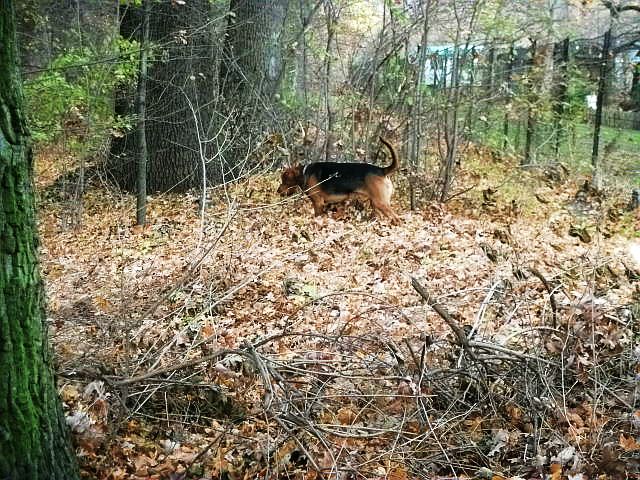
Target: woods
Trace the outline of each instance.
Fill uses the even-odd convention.
[[[0,401],[0,478],[13,479],[369,479],[460,478],[573,480],[633,478],[640,474],[639,322],[640,314],[640,4],[634,1],[388,0],[117,0],[0,0]]]

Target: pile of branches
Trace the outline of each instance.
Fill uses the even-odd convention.
[[[229,426],[196,457],[206,464],[209,451],[227,444],[225,460],[238,471],[252,471],[271,478],[404,478],[470,475],[540,476],[560,471],[571,475],[607,473],[615,477],[639,471],[633,456],[638,423],[635,374],[640,359],[633,349],[633,307],[605,310],[596,303],[584,303],[578,308],[560,308],[555,299],[558,289],[532,268],[531,273],[540,279],[548,296],[548,325],[524,325],[509,339],[498,343],[480,338],[477,325],[464,325],[428,292],[416,278],[411,283],[423,300],[447,323],[451,333],[437,340],[426,334],[398,341],[376,334],[293,332],[276,334],[240,348],[222,350],[131,378],[110,378],[113,388],[127,389],[130,412],[144,411],[154,405],[149,392],[159,393],[156,407],[160,416],[171,410],[184,420],[205,425],[226,414]],[[176,410],[167,405],[167,389],[188,385],[198,393]],[[508,307],[507,285],[497,283],[487,294],[481,308],[487,308],[492,298],[500,296],[501,307]],[[252,424],[252,435],[238,437],[238,425]],[[203,406],[215,406],[216,411],[206,412]]]

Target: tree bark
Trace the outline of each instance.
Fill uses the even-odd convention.
[[[0,68],[0,372],[0,478],[38,480],[42,479],[63,480],[78,479],[78,470],[56,390],[50,348],[48,343],[43,305],[44,294],[38,266],[38,241],[35,223],[34,195],[32,187],[32,153],[24,115],[22,92],[17,66],[14,14],[12,0],[0,0]]]
[[[594,124],[594,131],[592,151],[592,160],[593,182],[597,189],[600,187],[600,177],[598,169],[599,148],[600,138],[600,133],[602,122],[603,109],[606,96],[607,84],[607,78],[609,71],[609,67],[611,47],[612,30],[611,26],[606,32],[604,36],[600,69],[596,108]]]
[[[509,93],[507,97],[507,103],[511,102],[512,93],[511,92],[512,88],[514,60],[515,60],[515,53],[514,44],[512,43],[509,48],[508,59],[504,72],[504,80],[508,89]],[[506,153],[509,143],[509,131],[510,121],[508,108],[504,108],[503,127],[503,143],[502,148]]]
[[[537,41],[533,39],[531,47],[531,58],[528,73],[529,77],[528,86],[529,91],[528,96],[527,119],[526,124],[525,149],[522,164],[525,165],[530,165],[532,162],[532,151],[536,127],[536,122],[535,103],[537,102],[536,85],[536,79],[534,79],[535,60],[537,51]]]
[[[241,104],[258,100],[271,102],[279,89],[283,71],[282,41],[281,37],[288,8],[288,0],[231,0],[229,9],[231,13],[223,55],[224,59],[220,71],[220,81],[225,98]]]
[[[332,56],[331,49],[335,33],[335,24],[337,20],[337,16],[335,12],[335,6],[328,2],[325,5],[326,26],[327,34],[325,49],[324,67],[325,73],[323,81],[323,92],[326,118],[325,129],[325,138],[323,150],[325,161],[330,161],[333,153],[333,146],[336,139],[334,134],[335,114],[331,92],[332,68]]]
[[[568,85],[568,75],[569,49],[570,43],[569,38],[565,38],[561,44],[557,44],[555,50],[556,59],[554,64],[557,65],[558,77],[555,82],[554,103],[554,113],[555,119],[554,123],[555,137],[555,141],[554,152],[556,161],[558,160],[560,147],[563,135],[563,123],[566,108]]]
[[[183,192],[201,185],[204,172],[201,151],[204,141],[210,132],[215,131],[214,102],[217,85],[215,74],[213,27],[210,14],[212,7],[209,0],[193,0],[184,5],[171,2],[152,2],[150,9],[149,41],[155,46],[149,66],[146,84],[146,110],[148,114],[145,123],[145,129],[149,161],[147,165],[147,191],[152,192]],[[133,130],[123,137],[114,139],[110,169],[118,184],[125,190],[135,191],[137,182],[138,132]],[[121,34],[126,38],[141,39],[143,13],[140,8],[127,7],[121,23]],[[133,87],[119,92],[116,102],[116,114],[129,115],[135,112],[135,91]],[[212,164],[206,171],[207,180],[212,183],[220,183],[221,174],[217,164]],[[205,148],[204,158],[211,157]]]
[[[277,125],[279,119],[277,95],[279,91],[284,71],[283,48],[283,39],[284,25],[288,9],[288,0],[230,0],[230,12],[219,78],[219,82],[226,109],[226,115],[233,119],[234,146],[222,154],[229,159],[228,164],[241,162],[248,156],[258,140],[265,132]]]
[[[142,41],[141,40],[139,74],[137,96],[138,134],[137,182],[136,221],[137,225],[144,226],[146,222],[147,173],[148,157],[148,151],[146,135],[146,115],[147,117],[146,105],[148,60],[150,17],[150,0],[143,0]]]
[[[633,63],[632,81],[630,90],[629,94],[630,98],[630,106],[629,110],[634,111],[640,110],[640,63]],[[640,52],[635,55],[638,56]]]

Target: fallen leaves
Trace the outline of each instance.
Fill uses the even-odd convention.
[[[220,432],[231,431],[191,466],[204,478],[235,478],[272,473],[319,480],[338,465],[358,465],[369,477],[402,480],[416,477],[411,464],[397,459],[410,455],[438,458],[433,470],[444,462],[430,438],[443,436],[461,464],[477,457],[517,469],[519,461],[532,463],[530,435],[558,434],[560,444],[538,445],[546,459],[540,466],[552,479],[581,478],[571,468],[580,450],[594,447],[592,434],[609,428],[608,404],[580,401],[562,409],[559,390],[545,391],[525,406],[509,396],[531,387],[528,377],[509,385],[494,377],[482,392],[472,379],[463,387],[433,373],[448,370],[459,355],[450,349],[451,332],[441,318],[424,308],[410,286],[409,274],[419,277],[460,323],[473,327],[475,335],[507,347],[563,360],[565,368],[581,373],[571,380],[574,391],[631,343],[627,326],[616,316],[620,305],[632,297],[633,289],[623,275],[605,274],[597,293],[593,281],[598,263],[615,263],[626,240],[608,239],[597,253],[596,242],[581,243],[566,234],[574,223],[566,212],[556,213],[558,192],[548,190],[536,206],[535,216],[516,213],[494,188],[484,189],[485,214],[467,199],[404,214],[401,228],[367,218],[350,206],[315,220],[305,199],[271,207],[273,178],[250,179],[251,198],[223,231],[227,205],[214,196],[203,224],[189,196],[158,196],[151,199],[148,228],[132,227],[132,201],[129,197],[107,197],[99,187],[87,191],[84,227],[73,232],[59,230],[59,204],[46,205],[42,212],[43,267],[46,277],[55,342],[65,372],[74,372],[89,361],[123,376],[193,360],[222,348],[236,349],[265,336],[282,336],[263,347],[272,369],[287,367],[281,378],[265,383],[257,366],[244,355],[231,355],[188,371],[187,377],[174,379],[180,388],[162,390],[160,381],[141,391],[128,392],[127,407],[149,419],[121,427],[107,445],[104,435],[121,406],[97,376],[64,385],[60,393],[68,408],[68,421],[89,464],[97,464],[95,478],[178,478]],[[304,440],[322,471],[316,472],[301,460],[299,446],[280,427],[263,419],[265,394],[270,388],[279,400],[292,391],[299,394],[286,408],[308,406],[304,413],[322,424],[326,446]],[[222,399],[242,403],[247,412],[237,426],[213,425],[224,417],[212,407]],[[533,264],[546,273],[558,303],[559,326],[552,326],[548,291],[527,270]],[[624,452],[638,451],[637,431],[615,435]],[[488,395],[496,395],[503,402],[498,415],[481,408]],[[613,453],[603,461],[613,473],[620,471],[621,459]],[[516,478],[488,469],[486,478]],[[495,351],[484,360],[490,368],[499,358]],[[173,439],[164,432],[168,425],[181,431]],[[629,425],[640,424],[640,413],[629,414]],[[446,415],[462,404],[464,408],[452,419]]]

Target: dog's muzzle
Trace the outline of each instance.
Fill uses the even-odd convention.
[[[293,195],[296,191],[296,187],[295,186],[291,187],[289,187],[285,185],[280,185],[277,191],[277,193],[281,196],[289,196]]]

